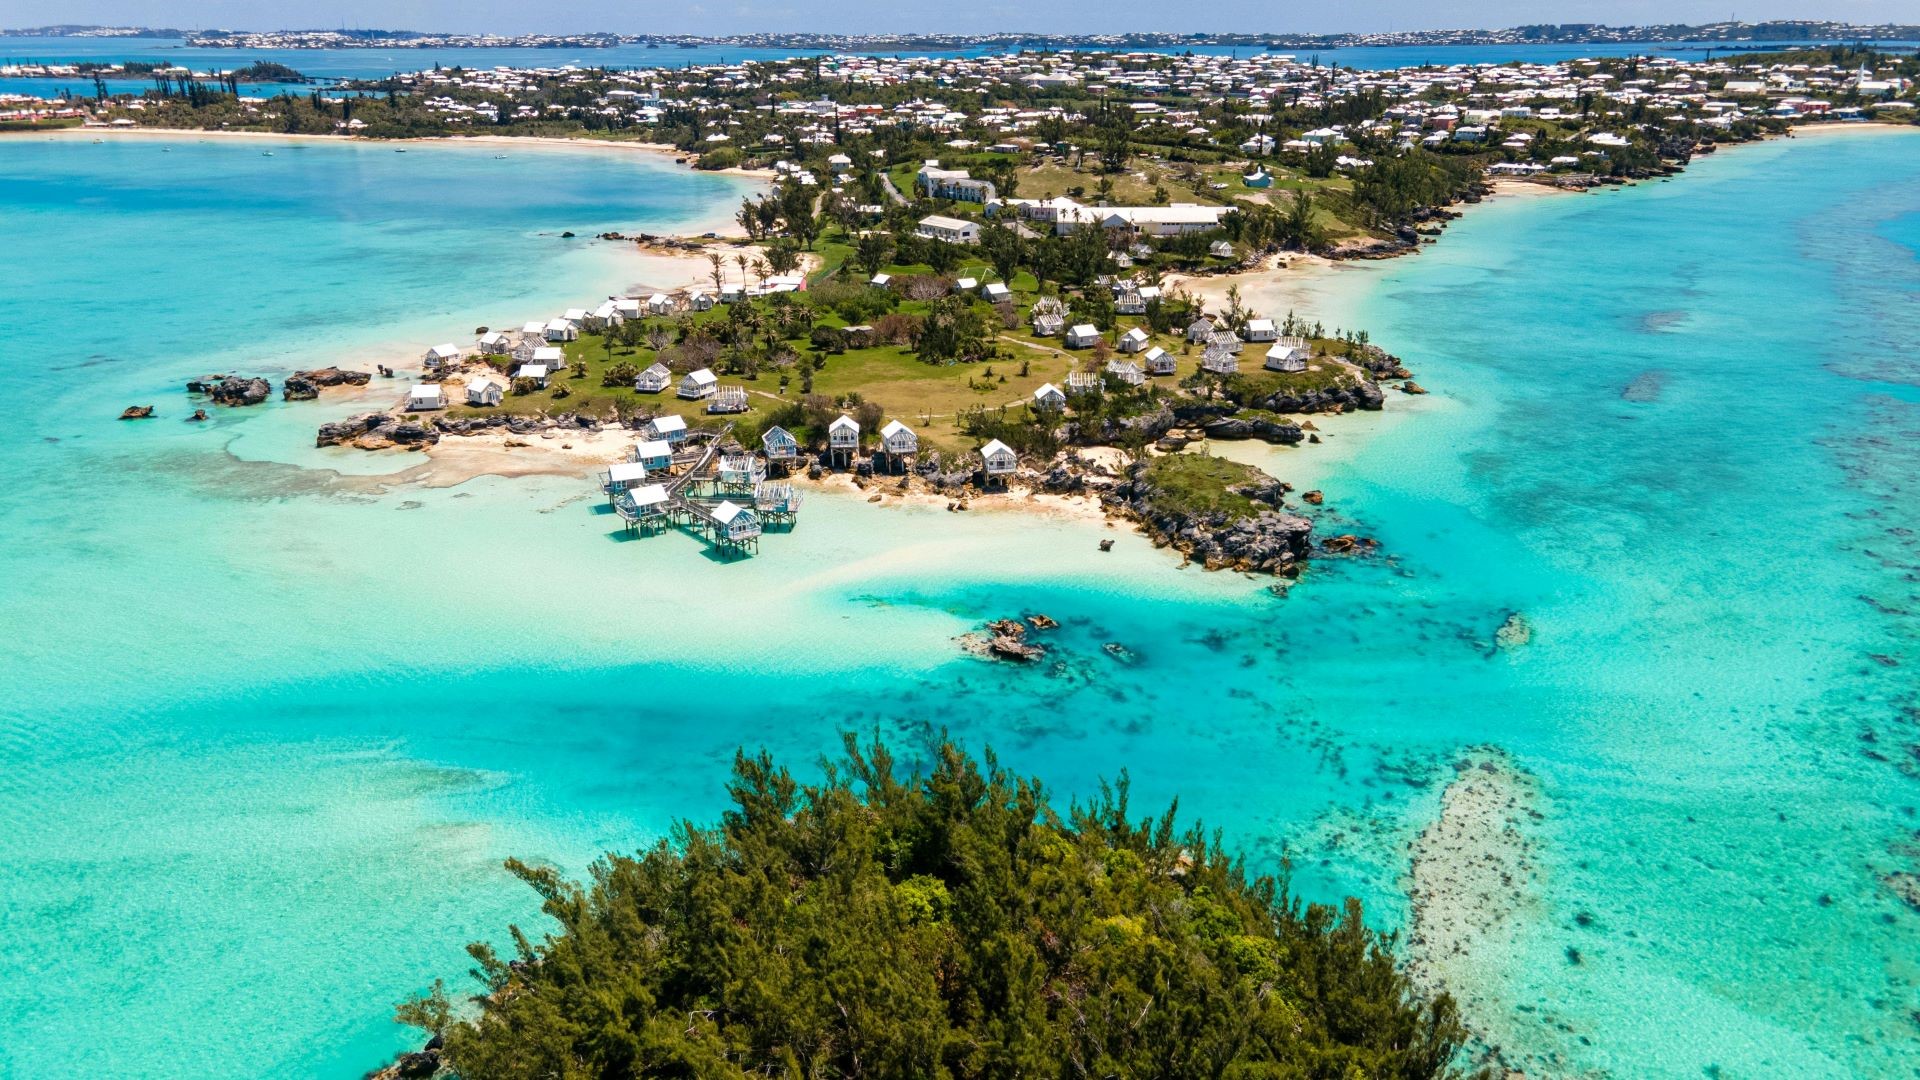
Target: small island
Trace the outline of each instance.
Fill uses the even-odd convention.
[[[537,938],[511,926],[512,953],[473,943],[477,1014],[458,1007],[443,983],[397,1009],[397,1018],[428,1033],[427,1048],[398,1058],[380,1077],[427,1077],[444,1068],[468,1080],[570,1075],[1105,1076],[1377,1076],[1424,1080],[1467,1076],[1454,1062],[1467,1037],[1450,995],[1419,990],[1397,966],[1395,937],[1367,926],[1357,899],[1336,907],[1302,903],[1281,876],[1252,876],[1197,823],[1180,828],[1172,811],[1135,818],[1125,776],[1088,803],[1056,810],[1041,785],[944,744],[918,769],[852,738],[824,781],[805,784],[765,754],[736,756],[729,808],[716,825],[692,827],[638,855],[608,854],[585,886],[516,859],[506,866],[537,893],[556,930]]]

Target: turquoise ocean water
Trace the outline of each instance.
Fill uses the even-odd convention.
[[[533,918],[533,899],[497,868],[508,853],[580,870],[597,851],[647,843],[680,818],[711,816],[734,748],[764,746],[802,763],[834,748],[839,730],[878,730],[911,754],[942,728],[1073,795],[1128,767],[1144,806],[1175,796],[1268,866],[1289,850],[1310,896],[1361,895],[1385,921],[1404,919],[1405,842],[1428,820],[1458,748],[1495,742],[1542,779],[1542,882],[1519,939],[1475,969],[1484,1030],[1546,1075],[1912,1076],[1920,1062],[1920,921],[1877,878],[1914,863],[1920,416],[1920,135],[1808,137],[1719,154],[1670,184],[1481,206],[1420,257],[1333,274],[1324,313],[1404,353],[1434,394],[1345,425],[1321,448],[1237,451],[1331,495],[1325,526],[1380,536],[1390,558],[1321,566],[1284,601],[1249,579],[1183,570],[1140,540],[1069,519],[886,509],[822,497],[753,561],[722,564],[682,536],[621,543],[582,478],[485,479],[434,491],[380,479],[406,460],[310,449],[312,426],[348,405],[276,404],[190,426],[180,380],[204,370],[358,361],[579,303],[621,284],[618,254],[556,234],[691,221],[738,198],[734,183],[603,156],[324,146],[273,154],[245,145],[0,141],[1,384],[13,433],[0,443],[0,632],[0,946],[19,974],[0,989],[0,1071],[26,1076],[354,1075],[405,1044],[388,1004],[466,966],[461,944]],[[1061,618],[1057,666],[1021,671],[958,658],[951,637],[984,619],[1033,609]],[[1536,627],[1527,648],[1491,656],[1492,630],[1517,609]],[[153,402],[160,418],[115,423],[124,405]]]

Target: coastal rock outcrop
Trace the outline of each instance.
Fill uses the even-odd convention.
[[[372,412],[321,425],[316,436],[316,446],[350,445],[360,449],[384,449],[398,446],[410,448],[431,445],[439,441],[439,434],[433,421],[413,421],[382,412]]]
[[[1298,414],[1331,412],[1335,413],[1351,410],[1378,411],[1384,407],[1384,394],[1376,384],[1364,380],[1350,385],[1295,391],[1282,391],[1251,403],[1254,407],[1271,412]]]
[[[240,407],[257,405],[267,400],[271,392],[271,385],[266,379],[257,377],[249,378],[231,375],[212,375],[187,383],[188,392],[204,394],[217,404],[229,407]]]
[[[150,405],[137,405],[126,407],[117,419],[124,420],[129,420],[149,418],[154,415],[154,407]]]
[[[1298,425],[1280,419],[1262,416],[1249,417],[1236,415],[1214,419],[1204,425],[1203,429],[1208,438],[1228,440],[1256,439],[1278,445],[1295,445],[1304,441],[1305,433]]]
[[[337,367],[324,368],[293,372],[283,383],[283,400],[305,400],[317,398],[319,389],[344,385],[361,386],[368,384],[372,378],[369,373],[343,370]]]
[[[1226,498],[1196,497],[1183,481],[1156,475],[1154,462],[1134,464],[1125,481],[1107,496],[1108,506],[1138,520],[1156,543],[1172,546],[1210,570],[1226,568],[1293,576],[1310,556],[1313,522],[1280,507],[1287,486],[1248,466],[1231,466],[1244,478],[1220,487]]]

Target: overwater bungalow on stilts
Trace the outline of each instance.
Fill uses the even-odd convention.
[[[655,483],[641,485],[621,491],[610,497],[614,508],[622,519],[627,532],[647,535],[665,530],[670,521],[671,500],[664,485]]]
[[[764,525],[777,525],[788,528],[795,524],[803,495],[792,483],[784,481],[763,481],[755,485],[753,493],[754,506]]]

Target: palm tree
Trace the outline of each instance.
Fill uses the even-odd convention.
[[[716,251],[707,252],[707,257],[712,266],[712,277],[716,293],[723,291],[723,282],[722,269],[724,262],[724,256]]]

